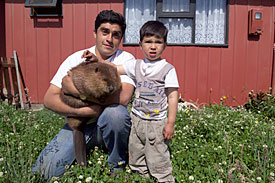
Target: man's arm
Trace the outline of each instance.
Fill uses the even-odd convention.
[[[168,122],[165,127],[163,131],[164,138],[167,139],[171,139],[174,135],[174,126],[176,118],[178,102],[178,88],[168,88]]]
[[[67,105],[61,101],[60,95],[61,89],[58,87],[52,84],[51,84],[46,93],[44,97],[44,106],[49,109],[61,115],[68,116],[87,117],[98,117],[102,111],[103,109],[103,107],[99,105],[95,105],[97,104],[87,107],[77,108],[73,108]]]

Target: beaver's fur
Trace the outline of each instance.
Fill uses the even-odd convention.
[[[63,102],[72,107],[77,108],[88,106],[94,103],[105,105],[104,104],[109,101],[106,101],[106,98],[117,91],[121,89],[121,84],[120,77],[115,67],[106,63],[102,62],[92,61],[86,61],[71,69],[72,73],[72,77],[73,83],[79,92],[80,94],[80,98],[73,97],[72,95],[64,94],[61,89],[60,97]],[[91,118],[87,118],[79,117],[81,118],[73,117],[68,117],[68,123],[74,132],[74,141],[75,155],[78,163],[82,166],[86,165],[86,148],[83,130],[82,127]]]

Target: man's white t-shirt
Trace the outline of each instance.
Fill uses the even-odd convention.
[[[68,71],[74,67],[85,61],[85,58],[81,58],[81,55],[82,57],[84,51],[88,50],[92,53],[96,55],[95,52],[95,46],[91,47],[91,48],[78,51],[69,56],[60,66],[57,72],[53,78],[50,83],[60,88],[63,86],[61,85],[63,77],[66,76]],[[130,63],[133,62],[135,63],[135,59],[133,55],[127,52],[118,49],[116,53],[112,56],[105,61],[107,61],[115,64],[118,65],[124,64],[126,62]],[[135,86],[135,84],[133,80],[129,77],[126,75],[121,75],[121,82],[124,83],[128,83],[134,86]]]

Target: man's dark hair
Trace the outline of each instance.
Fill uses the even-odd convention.
[[[120,27],[122,31],[122,36],[123,36],[125,32],[126,26],[125,18],[119,13],[115,12],[112,10],[102,10],[97,16],[95,22],[95,31],[96,33],[98,29],[102,23],[118,24]]]
[[[159,38],[163,38],[165,43],[167,42],[167,38],[168,30],[164,24],[162,22],[158,21],[148,21],[141,27],[140,32],[140,41],[142,42],[143,38],[147,36],[155,36]]]

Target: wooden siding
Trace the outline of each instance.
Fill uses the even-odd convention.
[[[248,92],[252,89],[256,91],[262,90],[267,91],[271,85],[272,79],[274,28],[274,0],[229,0],[229,34],[228,47],[207,47],[185,46],[168,46],[164,52],[163,57],[173,64],[176,68],[180,84],[180,92],[183,98],[188,101],[191,100],[200,103],[219,103],[221,96],[226,96],[228,105],[238,105],[242,104],[247,100]],[[24,0],[5,0],[6,57],[12,57],[12,51],[16,50],[18,54],[25,80],[30,93],[32,103],[42,103],[44,95],[49,85],[51,79],[64,59],[75,51],[89,47],[95,44],[95,40],[93,36],[94,20],[99,11],[106,9],[112,9],[123,14],[123,0],[81,0],[77,1],[67,0],[63,0],[63,18],[30,18],[30,8],[24,8]],[[262,35],[258,37],[248,37],[248,10],[252,8],[263,8],[264,30]],[[121,48],[131,53],[138,58],[144,58],[140,48],[136,46],[121,46]]]
[[[5,23],[5,3],[4,1],[0,1],[0,26],[1,24],[0,29],[0,56],[5,56],[6,52],[5,47],[5,25],[4,27]]]

